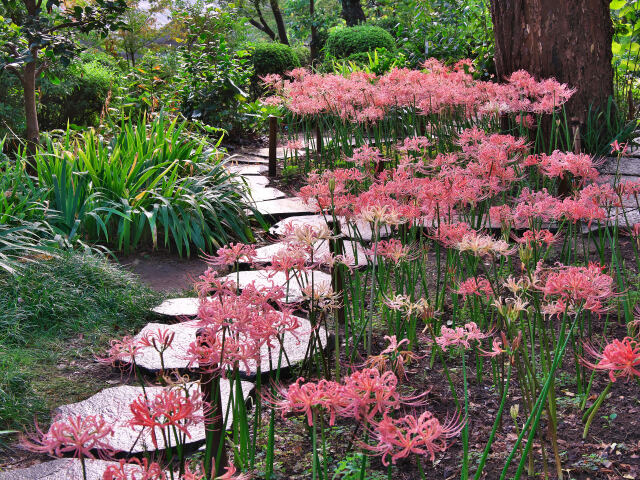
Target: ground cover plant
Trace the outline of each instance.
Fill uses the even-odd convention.
[[[195,285],[198,294],[197,335],[182,354],[188,365],[187,373],[166,370],[164,360],[176,337],[168,328],[118,338],[98,357],[102,363],[123,368],[143,389],[130,406],[132,417],[123,427],[151,439],[140,458],[123,459],[105,471],[103,479],[279,478],[291,476],[291,455],[310,463],[300,478],[500,478],[572,478],[573,470],[584,478],[617,478],[638,473],[631,461],[602,469],[598,458],[574,457],[579,450],[610,435],[616,443],[637,443],[635,419],[640,371],[637,301],[640,248],[637,214],[640,181],[599,174],[601,159],[557,147],[574,146],[567,131],[543,131],[546,118],[556,119],[573,92],[569,86],[517,72],[503,86],[479,82],[468,76],[469,61],[451,69],[432,59],[421,72],[396,69],[381,77],[356,72],[349,77],[294,71],[291,80],[267,77],[279,94],[271,101],[284,105],[306,130],[304,141],[313,140],[317,122],[332,126],[334,149],[292,160],[311,171],[298,196],[326,219],[326,226],[288,224],[281,235],[282,248],[265,261],[250,243],[231,243],[218,249]],[[60,416],[46,429],[24,436],[23,447],[38,452],[74,456],[84,462],[105,451],[117,425],[104,416]],[[300,333],[296,313],[305,315],[310,323],[305,359],[289,380],[282,370],[287,361],[283,338]],[[241,284],[241,271],[247,264],[286,279],[283,285]],[[347,235],[365,246],[366,267],[356,269],[343,242],[336,241]],[[156,351],[163,367],[154,378],[137,366],[144,349]],[[205,423],[203,451],[190,455],[192,428]],[[242,379],[253,378],[255,392],[252,410],[242,400]],[[617,165],[628,146],[615,140],[609,147]],[[222,408],[222,381],[236,394]],[[318,270],[329,271],[332,283],[317,283]],[[148,393],[150,380],[164,387],[159,393]],[[638,455],[631,444],[615,451]],[[265,349],[270,360],[267,372],[261,361]],[[301,300],[293,302],[293,291],[301,291]],[[304,445],[291,453],[293,440]]]
[[[103,388],[108,376],[96,375],[90,383],[91,356],[105,346],[113,335],[122,333],[122,328],[133,329],[144,324],[149,317],[149,309],[159,299],[157,294],[141,284],[130,274],[109,263],[106,259],[80,253],[72,254],[59,252],[54,256],[46,256],[40,253],[37,264],[34,258],[20,268],[20,275],[4,271],[0,273],[0,322],[2,329],[0,340],[0,362],[2,366],[0,378],[0,429],[19,429],[32,422],[35,414],[44,420],[49,414],[50,409],[71,398],[78,398]]]

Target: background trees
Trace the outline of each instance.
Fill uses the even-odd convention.
[[[3,35],[4,68],[18,77],[23,90],[26,125],[26,139],[29,145],[36,145],[39,140],[39,129],[36,99],[36,85],[38,77],[53,63],[58,62],[67,65],[78,49],[75,37],[76,33],[95,31],[105,35],[118,24],[118,18],[126,9],[125,0],[98,0],[83,7],[77,5],[71,8],[58,0],[50,0],[45,4],[40,0],[1,0],[10,23],[5,24]]]

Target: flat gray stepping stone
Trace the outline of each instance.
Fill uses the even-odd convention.
[[[268,165],[269,162],[268,157],[262,157],[249,154],[239,154],[241,155],[233,156],[231,159],[234,163],[256,165]]]
[[[363,246],[357,242],[348,240],[342,240],[344,256],[345,256],[349,265],[353,266],[362,267],[368,264],[366,255]],[[257,256],[254,261],[266,263],[270,263],[273,256],[282,250],[287,250],[287,242],[280,242],[256,249]],[[314,261],[320,261],[329,258],[330,252],[329,242],[326,240],[320,240],[314,247]],[[311,260],[310,255],[307,260]]]
[[[640,175],[640,158],[628,156],[630,157],[620,157],[619,166],[617,157],[608,157],[599,169],[602,174],[616,175],[616,172],[621,175],[629,175],[636,176]]]
[[[193,317],[197,315],[199,303],[199,299],[196,297],[187,297],[183,298],[168,299],[162,302],[159,306],[152,308],[153,312],[158,314],[175,317],[185,316],[189,317]]]
[[[292,227],[308,225],[317,228],[327,226],[327,223],[323,215],[303,215],[297,216],[288,217],[278,222],[271,227],[269,231],[272,235],[282,236],[286,232],[289,225]]]
[[[288,290],[288,302],[295,303],[303,300],[302,288],[308,286],[313,279],[314,285],[320,285],[331,284],[331,277],[329,274],[315,270],[304,272],[295,272],[290,280]],[[266,270],[253,270],[249,271],[239,271],[239,285],[241,289],[254,282],[257,287],[281,286],[286,292],[286,275],[282,272],[273,272]],[[233,273],[221,278],[235,281],[238,280],[237,273]]]
[[[240,177],[246,182],[250,189],[260,188],[261,187],[266,187],[270,183],[270,179],[262,175],[256,176],[244,176]]]
[[[306,204],[299,197],[294,197],[282,199],[270,200],[257,202],[255,206],[260,214],[277,217],[288,216],[296,216],[307,213],[316,213],[316,209],[312,206]]]
[[[255,188],[250,188],[249,194],[252,199],[256,202],[260,202],[267,201],[275,199],[281,199],[286,197],[286,194],[280,190],[270,187],[257,187]]]
[[[11,470],[6,472],[0,472],[0,480],[83,480],[83,476],[81,462],[77,459],[66,458],[37,464],[27,468]],[[88,480],[102,480],[105,470],[110,466],[118,466],[118,462],[107,461],[96,459],[85,459],[86,471]],[[126,466],[124,471],[129,474],[138,471],[135,466]]]
[[[154,333],[159,330],[168,331],[175,335],[172,343],[163,353],[164,368],[168,370],[188,368],[187,352],[191,343],[196,340],[196,334],[201,325],[198,321],[190,321],[169,325],[155,323],[148,323],[135,338],[139,339],[148,333]],[[287,331],[283,338],[284,353],[282,359],[281,368],[288,368],[304,360],[311,335],[312,328],[310,322],[304,318],[296,317],[300,325],[295,335]],[[162,369],[162,364],[159,352],[152,347],[142,347],[136,357],[136,365],[149,370],[157,371]],[[272,367],[277,368],[280,346],[276,345],[271,352],[271,364],[269,360],[269,349],[265,345],[262,350],[261,372],[266,374]],[[318,333],[323,349],[326,345],[326,330],[319,326]],[[257,366],[255,362],[249,362],[250,372],[242,372],[246,375],[254,375],[257,371]],[[244,371],[244,366],[240,364],[240,369]]]
[[[341,225],[341,230],[342,234],[349,238],[369,242],[373,240],[373,230],[370,223],[362,220],[353,220],[347,221],[345,217],[338,217]],[[380,238],[384,238],[390,236],[392,232],[391,228],[386,225],[382,225],[380,229]]]
[[[235,174],[243,176],[250,176],[268,174],[268,166],[261,164],[238,164],[236,165],[227,165],[226,167],[228,171]]]
[[[302,156],[306,154],[306,150],[304,149],[293,150],[282,147],[278,147],[276,153],[277,158],[280,159],[287,157],[290,158],[295,156],[297,151],[298,156]],[[247,151],[243,154],[269,159],[269,147],[262,147],[254,150]]]
[[[146,451],[155,451],[150,431],[146,429],[144,433],[140,435],[141,427],[132,427],[127,424],[134,418],[129,407],[143,392],[142,387],[128,386],[121,386],[106,389],[81,402],[61,406],[56,409],[55,413],[64,416],[76,416],[101,415],[114,427],[114,435],[105,439],[112,449],[123,452],[140,453]],[[204,421],[188,428],[190,436],[186,441],[191,444],[204,441],[205,437]],[[228,380],[222,379],[220,384],[221,388],[222,410],[226,416],[230,393],[230,385]],[[166,387],[146,387],[147,396],[151,400]],[[242,382],[242,389],[245,402],[253,388],[252,384],[248,382]],[[165,448],[160,430],[156,428],[156,436],[159,448]],[[198,383],[194,382],[187,385],[190,392],[195,392],[199,387]],[[232,423],[232,409],[228,410],[227,426]]]

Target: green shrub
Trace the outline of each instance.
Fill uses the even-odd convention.
[[[168,121],[162,114],[148,124],[144,118],[135,123],[127,122],[109,143],[100,138],[91,129],[74,139],[69,130],[62,140],[54,141],[49,138],[33,158],[39,184],[47,189],[49,210],[46,219],[63,243],[70,244],[77,242],[102,243],[118,251],[130,251],[142,245],[173,247],[180,253],[190,254],[194,245],[197,251],[210,251],[234,238],[246,241],[253,239],[246,210],[250,209],[248,198],[213,152],[205,151],[206,143],[189,133],[186,122]]]
[[[327,40],[325,47],[325,51],[328,56],[340,59],[347,58],[351,55],[356,53],[373,51],[377,48],[384,48],[391,52],[396,50],[394,39],[387,31],[377,26],[361,25],[361,26],[342,28],[331,31]]]
[[[278,43],[259,43],[254,45],[253,51],[251,55],[251,60],[254,68],[255,76],[259,77],[269,74],[283,74],[297,67],[300,67],[300,61],[294,49],[289,46]]]
[[[91,62],[73,65],[64,71],[55,73],[60,76],[54,81],[43,79],[41,83],[42,92],[39,103],[39,121],[42,130],[64,129],[68,123],[85,126],[94,126],[98,124],[100,115],[110,91],[118,86],[113,81],[119,77],[113,74],[113,69],[106,66],[98,61],[89,61]]]
[[[299,61],[300,66],[306,67],[311,65],[311,53],[309,48],[303,45],[299,45],[301,46],[294,47],[294,51]]]

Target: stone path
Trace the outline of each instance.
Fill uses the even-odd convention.
[[[53,461],[37,464],[28,468],[0,473],[0,480],[83,480],[81,462],[76,459],[59,459]],[[106,461],[97,459],[95,460],[88,459],[85,461],[87,472],[87,480],[103,480],[103,473],[111,465],[118,466],[117,462]],[[139,471],[134,466],[125,468],[125,472],[130,475]]]
[[[188,321],[170,325],[155,323],[149,323],[135,336],[138,339],[149,333],[165,330],[175,334],[174,338],[169,348],[163,352],[162,361],[159,352],[152,347],[143,347],[136,355],[136,365],[149,370],[158,371],[162,369],[162,362],[165,370],[182,369],[188,368],[187,351],[191,343],[195,340],[197,331],[201,326],[198,321]],[[306,358],[307,350],[311,339],[312,327],[307,319],[296,317],[300,324],[295,333],[286,332],[282,340],[283,357],[281,363],[281,368],[286,369],[301,362]],[[262,350],[261,372],[266,373],[277,367],[279,354],[281,349],[277,347],[270,350],[265,345]],[[245,365],[240,365],[241,375],[251,378],[257,371],[257,365],[252,360],[249,364],[250,371],[245,371]],[[327,345],[327,334],[324,328],[319,327],[317,336],[320,340],[323,348]]]
[[[81,402],[61,406],[54,412],[62,417],[77,416],[102,415],[114,429],[114,435],[104,439],[112,450],[123,452],[130,452],[134,454],[155,450],[151,433],[147,428],[141,433],[141,427],[132,427],[128,424],[133,418],[130,408],[130,404],[144,393],[142,387],[124,385],[106,389]],[[229,381],[223,379],[220,386],[223,413],[228,411],[226,418],[228,426],[232,421],[232,409],[227,409],[230,397],[230,388]],[[204,421],[188,427],[189,435],[186,439],[186,443],[190,444],[202,442],[205,438]],[[146,387],[146,394],[150,401],[166,387]],[[241,382],[245,402],[253,388],[253,384],[246,382]],[[158,429],[156,436],[158,448],[164,448],[162,436]],[[201,387],[197,383],[190,383],[187,388],[191,394]]]
[[[268,149],[261,148],[232,156],[227,168],[244,180],[257,210],[263,215],[277,221],[269,232],[278,237],[284,234],[288,225],[325,225],[326,221],[313,207],[270,186],[267,178]],[[129,406],[142,392],[141,387],[123,385],[104,390],[81,402],[60,406],[55,413],[62,415],[103,415],[114,423],[116,434],[110,439],[111,447],[120,451],[139,453],[147,449],[154,449],[150,434],[140,435],[127,425],[132,416]],[[163,355],[166,369],[182,369],[186,367],[186,350],[195,337],[198,326],[194,319],[175,323],[176,317],[197,317],[198,298],[177,298],[167,300],[152,310],[172,323],[150,323],[137,334],[138,338],[150,330],[167,329],[175,333],[174,343]],[[82,478],[79,460],[63,459],[37,465],[24,469],[0,473],[0,480],[74,480]],[[373,236],[369,224],[361,222],[353,226],[341,218],[341,230],[346,239],[344,245],[354,265],[362,266],[367,263],[363,248],[357,241],[371,242]],[[292,365],[304,359],[310,339],[311,326],[308,320],[299,318],[300,326],[297,338],[288,333],[283,344],[288,360]],[[618,167],[616,159],[608,159],[601,168],[605,181],[611,181],[616,171],[623,176],[623,180],[637,180],[640,176],[640,150],[632,152]],[[320,270],[295,274],[288,287],[289,302],[300,302],[303,298],[302,288],[312,281],[318,286],[331,283],[331,276]],[[280,285],[285,289],[287,281],[284,273],[275,273],[264,270],[240,271],[239,285],[241,289],[252,282],[260,286]],[[160,356],[155,350],[148,348],[140,351],[136,363],[149,370],[160,370]],[[101,460],[87,461],[89,480],[100,480],[109,463]],[[258,249],[259,258],[266,262],[284,245],[277,243]],[[204,424],[190,426],[191,444],[204,440]],[[275,348],[271,355],[265,350],[261,363],[261,370],[269,370],[270,362],[277,362],[279,350]],[[223,380],[221,384],[223,411],[230,399],[229,381]],[[253,383],[242,381],[243,396],[245,401],[253,388]],[[153,396],[166,387],[150,386],[145,388],[148,396]],[[629,223],[640,221],[640,215],[634,205],[629,214],[632,218]],[[318,333],[324,349],[327,345],[327,332],[321,328]],[[278,152],[280,157],[293,154],[280,148]],[[188,388],[192,391],[200,387],[196,383],[190,383]],[[328,253],[328,245],[319,245],[321,252]],[[224,277],[235,281],[237,277],[234,273]],[[381,236],[390,235],[390,230],[382,230]],[[161,434],[157,440],[162,447]]]

